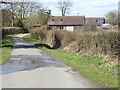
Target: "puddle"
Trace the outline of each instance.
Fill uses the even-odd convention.
[[[76,74],[77,73],[71,70],[70,70],[65,71],[72,74]]]
[[[53,66],[54,67],[63,67],[65,66],[61,63],[55,60],[51,57],[43,53],[40,55],[27,55],[29,54],[25,55],[12,55],[10,58],[10,59],[6,64],[0,65],[0,70],[1,68],[0,74],[6,74],[15,72],[20,71],[27,70],[31,70],[36,68],[45,67]],[[20,44],[18,43],[18,46],[16,43],[14,48],[20,48],[18,49],[23,48],[27,48],[25,49],[30,48],[34,48],[34,45],[31,44],[25,45],[28,43],[26,42],[24,43],[27,43],[25,44],[22,45],[21,43]],[[13,38],[14,43],[18,42],[23,42],[25,41],[24,40],[20,38],[14,37]]]
[[[27,70],[31,70],[36,68],[45,67],[53,66],[56,67],[63,67],[64,65],[59,62],[55,60],[51,60],[50,58],[50,60],[46,60],[42,59],[43,60],[37,60],[35,57],[33,61],[24,59],[25,60],[12,60],[14,61],[10,60],[12,61],[2,65],[0,65],[1,68],[2,66],[2,71],[0,71],[0,74],[6,74],[15,72],[20,71]]]
[[[27,60],[19,60],[17,61],[13,61],[13,62],[2,65],[0,65],[1,69],[0,74],[6,74],[16,72],[18,71],[29,70],[37,68],[39,65],[40,64],[32,64],[31,61]]]
[[[45,62],[51,64],[61,64],[61,63],[54,60],[42,60]]]

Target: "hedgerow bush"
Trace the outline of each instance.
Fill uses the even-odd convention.
[[[23,29],[19,27],[2,27],[2,36],[10,34],[17,34],[23,31]]]
[[[46,44],[47,44],[52,48],[60,48],[61,44],[62,37],[62,33],[60,33],[64,31],[59,32],[61,31],[57,30],[59,31],[55,30],[51,30],[47,32],[47,38],[46,36],[47,40],[46,38]]]
[[[120,36],[120,32],[114,31],[108,31],[92,32],[83,32],[79,31],[71,32],[63,30],[45,30],[42,28],[36,28],[33,30],[31,30],[31,34],[33,39],[39,40],[47,44],[52,48],[60,48],[64,49],[63,48],[73,52],[85,54],[92,55],[109,55],[110,57],[117,58],[118,54],[118,50],[120,50],[120,48],[118,47],[120,44],[119,45],[120,39],[119,40]]]
[[[38,40],[42,42],[46,40],[47,31],[48,27],[47,25],[43,25],[45,26],[35,28],[30,30],[31,36],[33,39]]]
[[[93,32],[98,31],[97,26],[91,23],[89,24],[85,24],[82,29],[81,31],[84,32],[95,31]]]
[[[47,44],[53,48],[64,48],[64,47],[69,45],[71,42],[75,41],[76,37],[75,33],[63,30],[50,30],[47,32],[46,43]]]
[[[119,40],[118,42],[118,37],[120,34],[120,33],[111,31],[109,32],[105,31],[107,32],[104,31],[103,32],[91,33],[86,33],[82,35],[79,36],[76,41],[76,46],[78,47],[78,51],[77,52],[81,53],[85,53],[83,54],[87,53],[91,55],[91,54],[94,55],[109,55],[113,57],[117,56],[118,54],[118,44]]]

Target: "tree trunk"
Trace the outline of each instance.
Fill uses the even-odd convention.
[[[13,28],[14,24],[13,19],[12,21],[12,24],[11,24]]]
[[[13,28],[14,24],[14,16],[12,14],[12,24],[11,24]]]

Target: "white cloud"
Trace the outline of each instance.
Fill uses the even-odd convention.
[[[80,0],[80,2],[78,3],[76,2],[77,1],[79,0],[75,0],[76,7],[75,5],[74,11],[76,11],[76,8],[78,12],[79,11],[83,16],[83,14],[87,16],[105,16],[106,13],[112,10],[114,10],[118,9],[118,1],[120,0],[90,0],[84,1],[86,0]],[[79,9],[77,5],[78,4],[79,4]]]
[[[79,11],[80,15],[91,16],[97,16],[95,17],[100,16],[105,16],[106,13],[112,10],[114,10],[118,9],[118,4],[119,0],[71,0],[73,3],[73,7],[71,9],[70,15],[78,15],[78,13]],[[60,13],[59,9],[57,9],[57,3],[55,3],[59,0],[43,0],[45,1],[40,0],[44,3],[43,4],[45,3],[46,6],[52,10],[52,15],[59,16],[57,15],[61,15],[61,11]]]

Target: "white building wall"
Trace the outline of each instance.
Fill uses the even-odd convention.
[[[68,26],[64,27],[64,29],[70,31],[74,31],[74,26]]]

